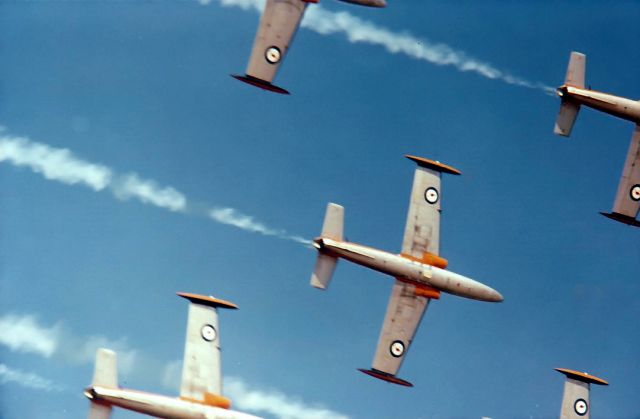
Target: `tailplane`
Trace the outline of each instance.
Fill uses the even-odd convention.
[[[579,111],[580,105],[572,101],[567,97],[566,92],[568,86],[581,88],[585,88],[585,77],[586,55],[578,52],[571,52],[569,63],[567,70],[564,83],[558,90],[558,94],[561,98],[561,105],[554,129],[554,133],[563,136],[569,136],[571,132]]]
[[[317,258],[314,270],[312,274],[310,283],[314,287],[321,289],[326,289],[331,279],[337,263],[338,258],[322,252],[322,239],[343,240],[344,220],[344,207],[333,203],[329,203],[327,208],[320,238],[315,241],[315,245],[319,252]]]
[[[112,408],[110,405],[102,403],[98,401],[94,401],[92,395],[93,387],[100,386],[98,387],[118,388],[117,377],[117,356],[115,352],[107,349],[100,348],[97,352],[93,378],[91,388],[85,393],[91,400],[88,419],[110,419]]]
[[[344,218],[344,207],[333,203],[328,203],[321,235],[322,238],[329,238],[335,240],[343,240]]]
[[[586,55],[582,53],[573,51],[571,53],[564,84],[570,86],[581,88],[585,88],[585,77],[586,59]]]

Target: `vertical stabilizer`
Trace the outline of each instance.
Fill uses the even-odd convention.
[[[321,237],[336,240],[343,240],[344,218],[344,207],[330,202],[327,206],[325,217],[322,229]]]
[[[555,369],[566,376],[561,410],[560,419],[589,419],[591,407],[589,398],[590,394],[590,384],[609,385],[606,381],[586,373],[560,368]]]
[[[178,293],[178,295],[190,301],[186,335],[180,396],[188,399],[204,401],[207,394],[222,395],[222,385],[220,351],[220,341],[217,308],[224,308],[237,309],[234,304],[210,297],[186,293]]]

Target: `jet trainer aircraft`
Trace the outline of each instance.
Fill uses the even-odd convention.
[[[300,24],[308,3],[318,3],[319,0],[267,0],[262,14],[245,76],[233,75],[234,78],[266,90],[282,94],[290,94],[287,90],[271,84],[278,69]],[[386,7],[386,0],[339,0],[344,2],[371,7]]]
[[[578,52],[572,52],[570,58],[564,84],[557,89],[557,93],[561,100],[560,110],[555,124],[554,133],[569,137],[581,105],[587,106],[600,111],[631,121],[636,124],[629,148],[611,213],[600,212],[604,216],[629,225],[640,227],[640,223],[636,218],[640,209],[640,101],[633,100],[585,88],[585,76],[586,56]]]
[[[332,203],[328,204],[321,235],[312,242],[318,251],[317,261],[311,279],[311,285],[320,289],[326,289],[331,279],[338,260],[342,258],[396,278],[390,298],[371,369],[361,371],[369,375],[392,383],[412,387],[411,383],[396,376],[430,300],[439,299],[442,292],[477,300],[500,303],[504,299],[499,292],[477,281],[446,270],[447,260],[439,256],[440,216],[440,195],[441,173],[460,174],[458,170],[438,162],[418,157],[406,155],[417,164],[415,172],[401,254],[394,254],[347,241],[343,237],[344,211],[343,207]]]
[[[561,410],[560,419],[589,419],[590,415],[590,384],[605,385],[609,385],[606,381],[587,373],[561,368],[555,369],[566,376]]]
[[[182,375],[180,398],[175,398],[128,389],[120,388],[117,381],[116,353],[106,349],[98,349],[92,385],[85,390],[84,394],[91,401],[88,419],[109,419],[114,406],[161,418],[184,419],[261,419],[252,415],[230,410],[231,401],[222,396],[222,388],[218,318],[217,308],[237,309],[237,305],[211,297],[187,293],[178,293],[178,295],[190,301]]]

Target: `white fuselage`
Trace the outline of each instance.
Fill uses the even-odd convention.
[[[495,290],[479,282],[461,275],[423,263],[412,260],[405,257],[354,243],[323,238],[315,240],[319,251],[335,257],[339,257],[391,276],[414,283],[427,285],[447,293],[467,298],[484,301],[495,302],[503,301],[502,295]]]
[[[160,418],[173,419],[261,419],[255,416],[231,410],[175,398],[127,389],[117,389],[98,386],[94,386],[85,390],[85,396],[94,402],[115,406]]]
[[[636,123],[640,123],[640,102],[606,93],[567,85],[563,86],[558,89],[558,95],[569,100],[621,118],[632,121]]]

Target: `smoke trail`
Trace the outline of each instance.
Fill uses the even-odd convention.
[[[84,185],[96,191],[109,190],[119,201],[134,198],[141,202],[174,212],[189,213],[203,215],[195,206],[189,207],[186,196],[175,188],[168,186],[162,187],[152,180],[140,178],[136,173],[118,174],[111,168],[86,161],[76,156],[70,151],[31,141],[27,138],[4,135],[0,128],[0,163],[5,162],[17,167],[26,167],[48,179],[71,185]],[[288,234],[285,230],[271,228],[256,220],[251,216],[245,215],[233,208],[223,207],[216,207],[204,211],[204,215],[221,224],[230,225],[248,232],[265,235],[309,245],[310,241],[298,236]]]
[[[452,66],[462,72],[472,72],[489,79],[498,80],[512,85],[534,89],[539,89],[547,93],[554,93],[554,88],[538,82],[531,82],[499,69],[492,65],[472,57],[443,43],[434,43],[428,40],[414,36],[405,32],[399,33],[354,16],[347,12],[331,12],[318,5],[313,5],[308,8],[302,21],[301,26],[323,35],[343,33],[351,43],[366,43],[383,47],[388,52],[394,54],[403,54],[409,57],[441,66]],[[219,0],[222,6],[232,6],[260,12],[264,9],[264,0]],[[212,0],[199,0],[201,4],[209,4]]]

